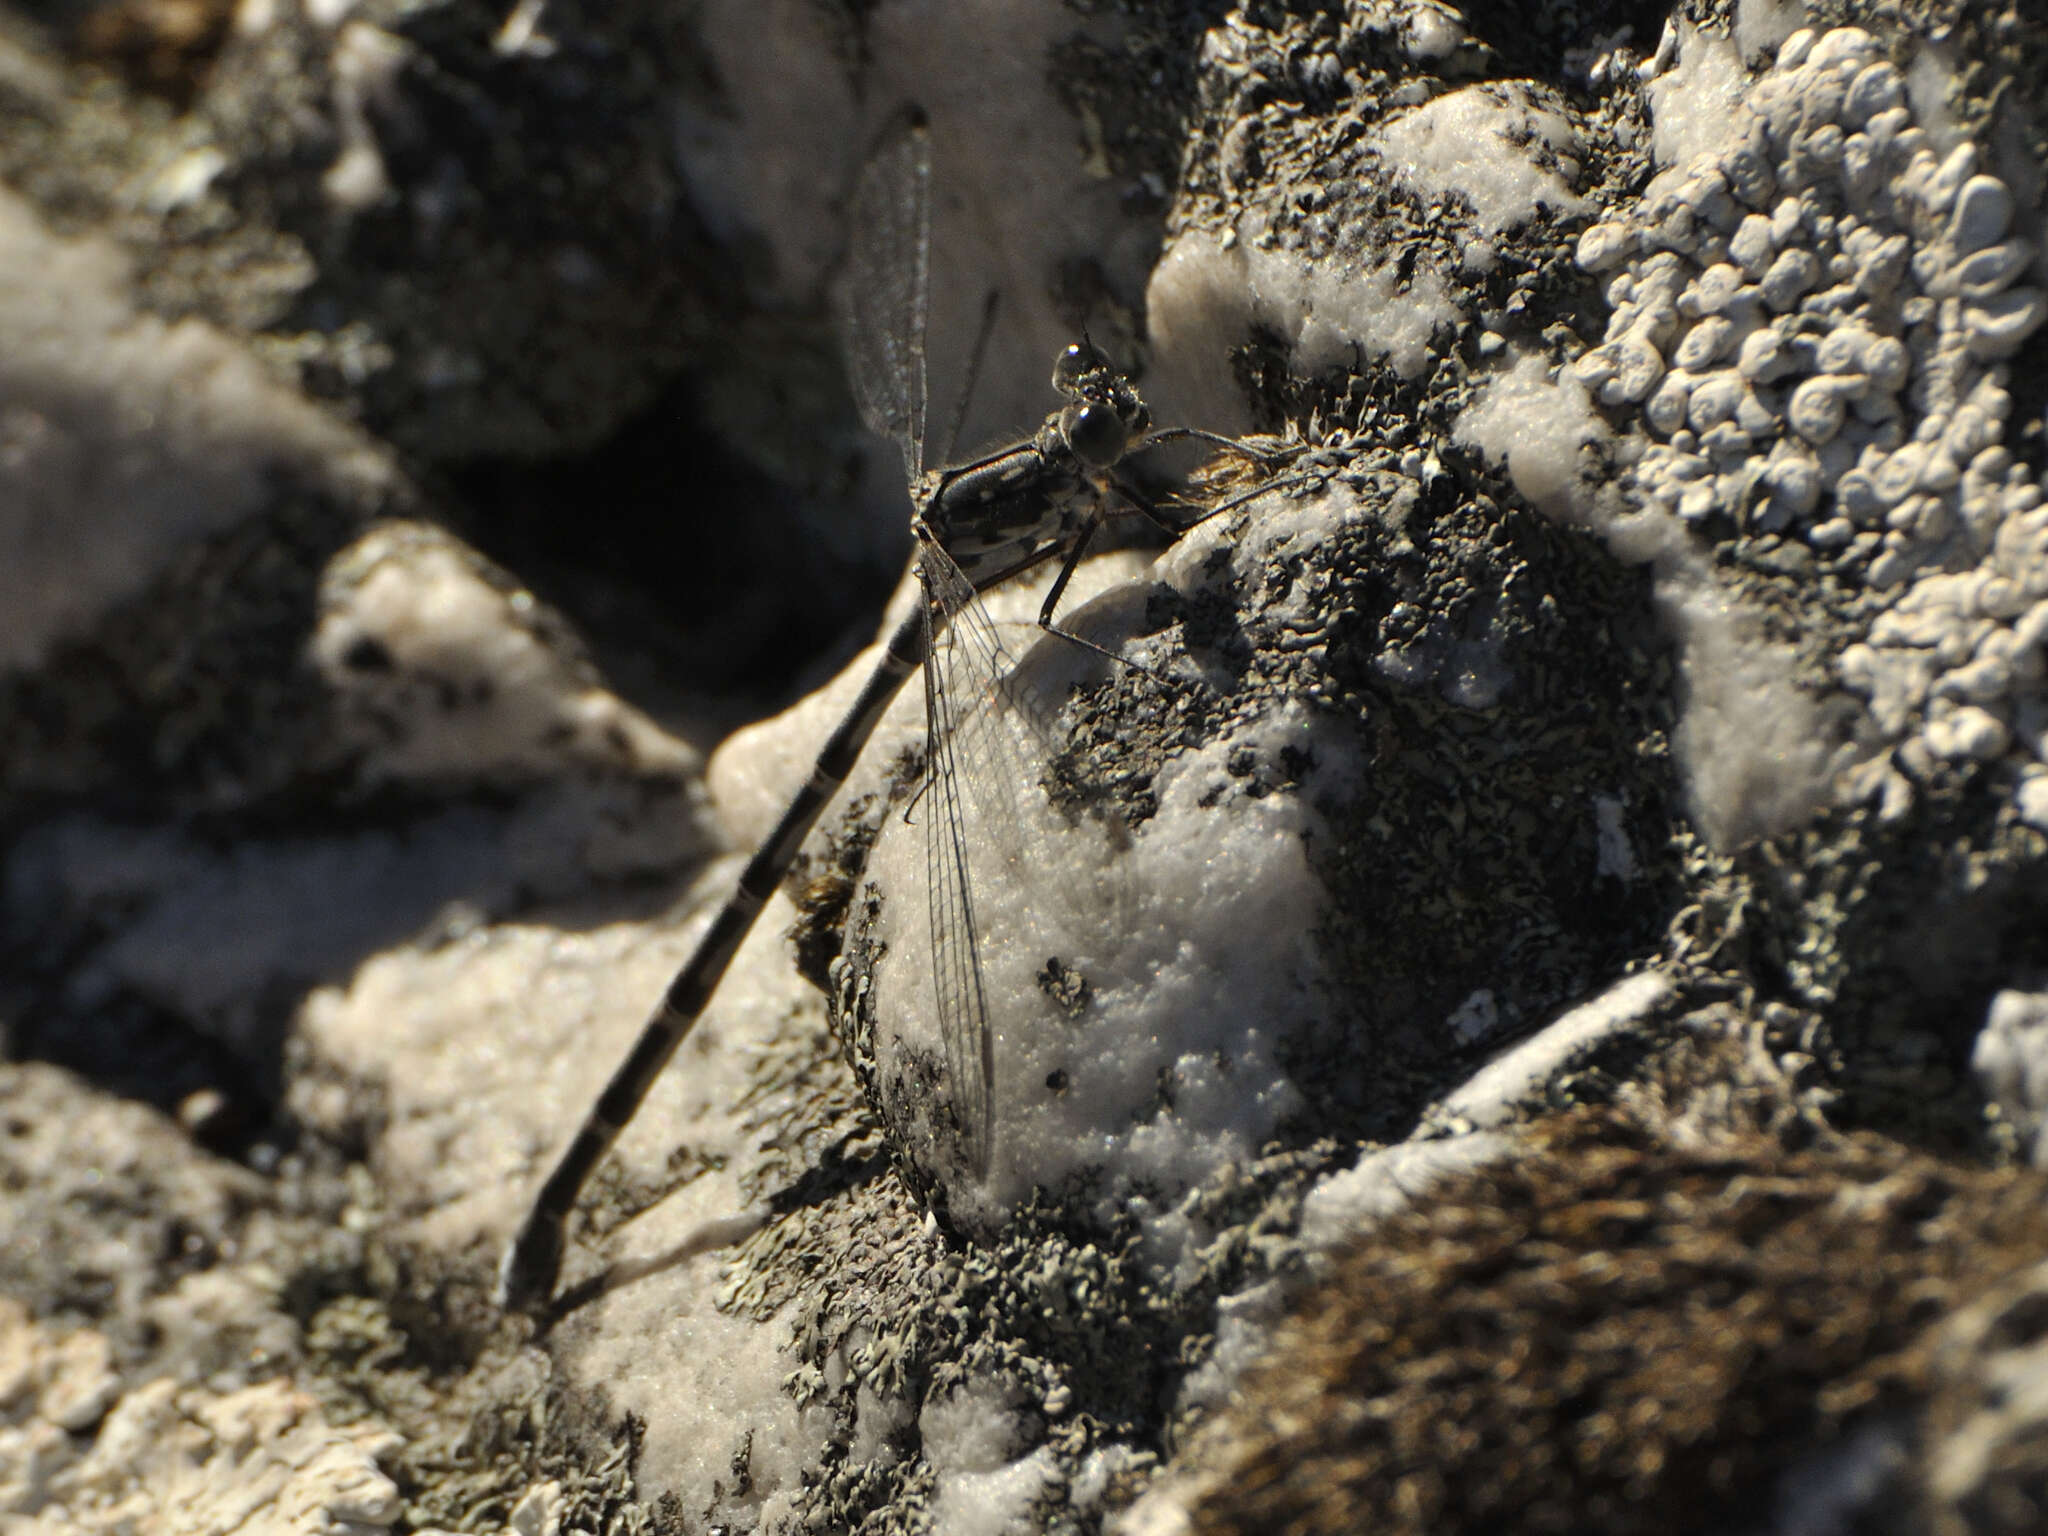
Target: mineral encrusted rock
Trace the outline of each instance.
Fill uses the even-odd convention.
[[[120,0],[62,31],[0,13],[0,1029],[0,1502],[50,1536],[237,1510],[276,1529],[517,1531],[2022,1530],[2048,1504],[2038,1312],[2048,1045],[2048,519],[2042,437],[2044,30],[2003,0],[1462,8],[1432,0],[1301,7],[651,7],[249,4],[219,13]],[[945,1155],[951,1097],[914,958],[925,898],[913,687],[572,1223],[565,1296],[542,1326],[494,1311],[489,1277],[520,1204],[860,680],[863,575],[898,558],[895,455],[853,433],[827,321],[847,192],[874,135],[915,99],[934,142],[931,406],[969,453],[1045,411],[1044,362],[1082,330],[1140,378],[1159,420],[1248,433],[1260,454],[1143,463],[1149,495],[1196,526],[1169,552],[1122,548],[1082,568],[1063,614],[1137,666],[1024,649],[1043,585],[991,603],[1051,724],[989,886],[990,978],[1045,1016],[1001,1039],[992,1170]],[[816,692],[702,757],[722,725],[788,699]]]

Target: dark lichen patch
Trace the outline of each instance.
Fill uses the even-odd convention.
[[[1450,91],[1471,88],[1515,112],[1530,107],[1569,123],[1585,143],[1585,152],[1562,153],[1536,134],[1515,151],[1551,173],[1589,207],[1605,204],[1648,179],[1649,159],[1640,84],[1626,65],[1606,72],[1597,98],[1554,87],[1560,60],[1645,19],[1636,5],[1593,6],[1569,17],[1522,18],[1490,8],[1441,17],[1448,50],[1425,58],[1410,30],[1431,12],[1422,6],[1361,5],[1342,11],[1236,11],[1213,29],[1204,50],[1200,90],[1169,231],[1204,231],[1228,248],[1240,239],[1263,251],[1288,252],[1327,268],[1390,275],[1402,291],[1422,280],[1441,289],[1476,326],[1441,327],[1431,351],[1478,361],[1481,334],[1536,344],[1549,324],[1583,310],[1594,289],[1571,259],[1572,234],[1584,215],[1546,203],[1509,233],[1480,220],[1463,190],[1421,191],[1402,175],[1380,132]]]
[[[1050,956],[1036,977],[1040,989],[1068,1018],[1077,1018],[1085,1012],[1092,995],[1092,987],[1086,976],[1068,966],[1056,956]]]
[[[716,272],[647,103],[658,79],[692,81],[690,30],[670,16],[550,14],[554,51],[509,70],[491,44],[505,18],[487,8],[456,4],[423,11],[372,5],[356,19],[373,33],[342,34],[288,11],[227,44],[199,106],[225,170],[145,273],[161,302],[212,315],[233,307],[232,275],[222,258],[247,231],[277,232],[313,253],[285,307],[262,318],[276,356],[292,363],[314,391],[334,394],[427,460],[589,445],[649,400],[703,330],[701,298]],[[350,208],[318,174],[367,129],[388,192]],[[364,66],[349,50],[374,49],[389,83],[367,125],[349,122],[337,80]]]
[[[1278,708],[1307,706],[1324,750],[1235,756],[1214,800],[1279,793],[1306,796],[1326,825],[1307,850],[1333,913],[1320,935],[1343,1001],[1312,1037],[1289,1043],[1291,1073],[1310,1101],[1293,1134],[1390,1138],[1465,1069],[1445,1021],[1477,987],[1492,991],[1502,1021],[1489,1045],[1529,1027],[1657,946],[1683,902],[1682,817],[1668,753],[1673,667],[1652,615],[1648,575],[1622,567],[1593,540],[1528,513],[1484,468],[1447,449],[1436,459],[1337,434],[1280,475],[1311,479],[1291,494],[1327,498],[1333,509],[1321,533],[1282,545],[1258,568],[1242,562],[1154,602],[1159,617],[1178,624],[1202,683],[1114,673],[1075,701],[1067,774],[1115,783],[1119,810],[1136,824],[1150,811],[1151,782],[1168,759],[1236,733]],[[1245,507],[1229,532],[1243,542],[1290,508],[1285,494]],[[1318,777],[1321,756],[1357,767]],[[1233,494],[1230,478],[1200,494]]]
[[[327,562],[378,512],[390,509],[383,494],[357,498],[355,505],[316,487],[279,483],[272,507],[226,532],[186,547],[141,593],[113,608],[89,634],[62,641],[37,670],[0,676],[0,826],[12,825],[55,805],[89,799],[133,813],[213,814],[288,794],[316,800],[333,786],[313,779],[330,722],[331,701],[308,677],[303,653],[315,620],[319,582]]]
[[[1335,821],[1333,845],[1315,861],[1348,925],[1334,940],[1380,1016],[1370,1036],[1380,1049],[1447,1013],[1473,985],[1493,986],[1508,1018],[1530,1022],[1655,943],[1679,891],[1669,840],[1680,821],[1666,749],[1668,666],[1649,616],[1647,583],[1589,543],[1484,494],[1456,493],[1448,485],[1332,551],[1315,607],[1328,626],[1332,681],[1343,690],[1337,705],[1366,740],[1372,794]],[[1601,801],[1617,805],[1625,852],[1601,843]]]
[[[747,1187],[771,1203],[771,1219],[728,1253],[718,1305],[762,1321],[786,1319],[793,1367],[784,1387],[803,1404],[829,1406],[837,1421],[822,1466],[800,1499],[807,1517],[831,1529],[920,1530],[939,1483],[916,1428],[920,1408],[965,1386],[1005,1383],[1028,1443],[1053,1447],[1056,1478],[1074,1479],[1094,1452],[1114,1451],[1124,1469],[1104,1502],[1060,1517],[1088,1530],[1136,1492],[1171,1432],[1160,1417],[1182,1378],[1206,1358],[1218,1298],[1269,1276],[1286,1258],[1302,1193],[1343,1154],[1331,1144],[1221,1170],[1181,1203],[1188,1220],[1206,1236],[1191,1273],[1163,1279],[1144,1255],[1135,1218],[1101,1219],[1098,1190],[1082,1186],[1040,1195],[996,1232],[972,1243],[951,1232],[908,1182],[918,1175],[888,1140],[849,1068],[822,1037],[789,1038],[766,1066],[753,1100],[765,1110],[752,1133],[772,1154]],[[862,1022],[858,1003],[842,996],[839,1025],[856,1062]],[[883,1430],[861,1422],[863,1412],[882,1416]]]
[[[674,1498],[643,1502],[634,1479],[642,1426],[595,1395],[565,1390],[539,1353],[525,1349],[468,1275],[412,1250],[372,1243],[359,1263],[300,1271],[291,1287],[303,1316],[307,1368],[300,1378],[337,1424],[368,1419],[397,1432],[380,1465],[400,1488],[406,1523],[413,1529],[499,1529],[536,1484],[557,1483],[562,1526],[610,1536],[678,1536],[689,1528]]]
[[[1947,1164],[1872,1137],[1833,1139],[1802,1152],[1753,1135],[1673,1147],[1627,1115],[1584,1111],[1547,1123],[1518,1154],[1438,1189],[1340,1258],[1245,1386],[1229,1421],[1188,1455],[1206,1485],[1193,1510],[1197,1532],[1479,1531],[1706,1532],[1769,1520],[1780,1476],[1859,1429],[1921,1410],[1932,1382],[1928,1322],[2037,1258],[2048,1232],[2040,1177]],[[1896,1515],[1876,1528],[1913,1527]]]
[[[801,1500],[809,1517],[831,1529],[919,1530],[937,1481],[915,1428],[919,1409],[962,1388],[1000,1383],[1027,1444],[1052,1446],[1059,1477],[1072,1481],[1090,1454],[1111,1450],[1128,1470],[1112,1500],[1061,1516],[1087,1530],[1136,1492],[1169,1433],[1160,1416],[1186,1374],[1207,1358],[1217,1298],[1268,1277],[1285,1253],[1307,1183],[1330,1166],[1330,1147],[1221,1172],[1184,1203],[1189,1218],[1211,1235],[1191,1275],[1162,1278],[1144,1255],[1137,1222],[1125,1216],[1103,1227],[1085,1190],[1033,1200],[986,1243],[966,1243],[934,1223],[894,1169],[848,1185],[832,1197],[787,1211],[733,1250],[719,1304],[763,1320],[779,1315],[791,1320],[789,1347],[798,1364],[784,1385],[801,1403],[830,1405],[838,1420],[821,1475]],[[859,1458],[851,1452],[862,1412],[884,1412],[893,1424],[890,1455]]]
[[[1911,813],[1891,826],[1870,809],[1829,812],[1804,830],[1745,850],[1730,867],[1744,894],[1745,968],[1770,992],[1825,1019],[1816,1044],[1840,1097],[1839,1123],[1877,1129],[1918,1144],[1953,1149],[1979,1145],[1983,1132],[1980,1091],[1963,1068],[1993,993],[2048,963],[2042,936],[2048,911],[2048,837],[2015,816],[2000,768],[1950,769],[1919,786]]]

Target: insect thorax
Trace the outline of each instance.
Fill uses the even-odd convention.
[[[977,588],[1047,546],[1070,543],[1103,495],[1084,468],[1058,442],[1026,444],[966,469],[932,476],[921,515],[922,524]]]

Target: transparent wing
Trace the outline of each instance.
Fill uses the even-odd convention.
[[[998,1030],[1029,1027],[1048,1010],[1032,979],[1062,945],[1053,935],[1062,927],[1112,925],[1118,903],[1113,863],[1098,862],[1091,880],[1046,879],[1054,837],[1086,834],[1027,823],[1044,795],[1039,788],[1052,755],[1064,685],[1043,693],[1025,680],[1047,671],[1020,664],[968,580],[944,551],[928,541],[920,544],[919,565],[936,629],[926,667],[929,781],[923,800],[931,966],[944,1061],[961,1150],[976,1179],[986,1176],[992,1155]],[[1096,806],[1093,829],[1114,847],[1120,840],[1107,812]]]
[[[838,320],[856,404],[867,427],[896,441],[902,453],[909,481],[914,485],[923,471],[926,400],[925,337],[929,297],[930,160],[927,129],[922,114],[907,110],[884,134],[859,176],[850,207],[847,260],[838,292]]]

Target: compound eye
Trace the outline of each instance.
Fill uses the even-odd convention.
[[[1071,405],[1061,414],[1061,430],[1066,443],[1077,456],[1091,466],[1099,469],[1111,467],[1123,456],[1128,439],[1126,426],[1114,410],[1097,403]]]
[[[1054,390],[1071,395],[1078,393],[1082,384],[1091,375],[1109,368],[1108,359],[1088,342],[1076,342],[1067,347],[1056,362],[1052,377]]]

